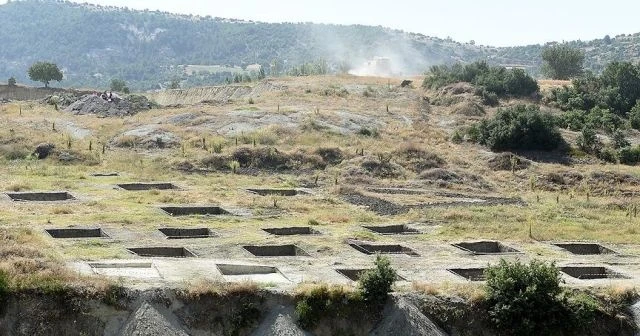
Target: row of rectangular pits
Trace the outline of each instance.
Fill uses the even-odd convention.
[[[279,268],[272,266],[238,264],[216,263],[216,268],[227,281],[243,281],[250,280],[258,282],[279,283],[288,283],[292,282],[289,277],[282,273]],[[95,274],[109,276],[142,278],[159,277],[159,272],[152,261],[119,261],[117,262],[93,262],[87,263]],[[631,277],[604,266],[566,266],[558,268],[561,272],[572,278],[580,280],[592,280],[605,279],[616,280],[631,279]],[[474,282],[486,281],[485,268],[452,268],[446,270],[463,279]],[[357,282],[369,268],[341,268],[333,270],[350,281]],[[176,249],[171,252],[175,256],[188,253],[188,249],[181,251]],[[403,276],[397,275],[396,281],[408,281]]]
[[[607,267],[601,266],[566,266],[558,268],[561,270],[560,271],[573,278],[581,280],[610,279],[630,279],[631,277],[615,271]],[[452,268],[447,270],[458,276],[470,281],[486,281],[486,268]]]
[[[523,253],[498,241],[477,241],[475,242],[460,242],[452,245],[464,251],[477,255],[510,254]],[[361,252],[367,254],[381,253],[386,254],[406,254],[412,256],[419,256],[418,253],[407,247],[397,244],[370,244],[366,242],[354,241],[348,241],[349,245]],[[110,238],[101,228],[65,228],[63,229],[49,229],[45,230],[51,237],[60,239],[71,238]],[[216,237],[215,233],[209,228],[160,228],[159,230],[168,239],[191,239]],[[615,254],[615,251],[596,243],[556,243],[555,245],[572,253],[582,255]],[[268,233],[276,235],[302,235],[319,234],[310,227],[287,227],[285,228],[267,228],[262,230]],[[246,250],[257,256],[269,256],[271,252],[263,252],[255,246],[245,246]],[[299,252],[294,251],[290,253],[275,253],[275,255],[290,256],[308,256],[305,251]],[[277,245],[281,247],[290,245]]]
[[[60,228],[58,229],[46,229],[45,231],[53,238],[59,239],[104,238],[111,238],[102,228]],[[157,230],[162,233],[167,239],[189,239],[212,238],[217,236],[210,228],[160,228]],[[269,234],[282,236],[295,235],[312,235],[320,233],[310,227],[284,227],[282,228],[266,228],[261,229]]]
[[[249,280],[258,282],[275,283],[290,283],[293,281],[278,269],[278,267],[262,265],[215,263],[216,268],[226,281],[245,281]],[[113,262],[89,262],[88,265],[94,274],[106,276],[119,277],[142,278],[161,278],[160,272],[153,261],[119,261]],[[358,269],[335,269],[333,270],[350,281],[358,282],[363,274],[372,269],[360,268]],[[402,276],[397,275],[396,281],[407,281]]]
[[[76,199],[69,191],[45,191],[43,192],[9,192],[5,194],[13,201],[34,202],[55,202],[72,200]],[[173,183],[163,182],[158,183],[154,182],[147,183],[137,182],[135,183],[121,183],[115,185],[120,189],[130,191],[165,190],[182,190],[184,189]],[[251,193],[263,196],[287,196],[308,195],[309,192],[297,189],[283,189],[254,188],[245,190]],[[118,176],[117,173],[96,173],[91,176]]]

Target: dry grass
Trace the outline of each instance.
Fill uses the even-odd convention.
[[[483,301],[486,297],[486,292],[483,284],[465,284],[449,283],[445,282],[436,284],[414,281],[411,285],[412,290],[429,295],[443,296],[452,297],[452,296],[464,298],[471,303],[475,303]]]
[[[183,291],[184,296],[192,299],[204,296],[232,296],[250,294],[256,293],[261,288],[258,284],[252,281],[232,282],[216,281],[212,280],[198,279],[189,283],[188,283]]]

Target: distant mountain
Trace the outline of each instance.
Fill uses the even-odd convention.
[[[124,79],[133,89],[151,89],[163,87],[176,80],[184,86],[215,84],[243,73],[248,65],[260,64],[267,74],[282,74],[306,63],[322,64],[322,68],[329,71],[344,71],[358,68],[368,60],[380,55],[391,60],[390,72],[396,74],[414,74],[424,72],[430,65],[484,59],[495,64],[511,64],[527,66],[534,75],[539,70],[541,45],[506,48],[480,46],[379,27],[356,25],[346,26],[303,23],[274,24],[206,17],[178,15],[156,11],[142,11],[47,0],[14,0],[0,7],[0,81],[15,75],[19,83],[28,83],[26,71],[31,64],[40,60],[52,61],[64,69],[65,77],[62,85],[72,87],[107,88],[112,78]],[[640,60],[640,34],[585,42],[570,42],[586,51],[588,68],[597,71],[610,60]]]

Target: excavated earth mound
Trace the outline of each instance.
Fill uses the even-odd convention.
[[[263,321],[251,335],[254,336],[307,336],[311,335],[303,330],[296,324],[293,307],[289,307],[281,306],[269,313]]]
[[[447,336],[447,334],[443,331],[433,322],[426,316],[420,312],[420,310],[404,298],[397,298],[394,302],[387,305],[383,314],[384,318],[370,334],[372,336],[394,335],[401,336]]]
[[[173,323],[158,310],[148,303],[143,303],[130,317],[120,334],[127,336],[157,336],[161,335],[166,336],[188,336],[188,333],[183,330],[177,323]],[[171,316],[175,319],[175,316]]]
[[[96,95],[90,94],[84,96],[67,107],[65,111],[70,112],[76,115],[94,114],[103,117],[119,117],[133,115],[141,111],[150,109],[151,104],[145,97],[139,96],[130,96],[123,98],[115,97],[110,101]]]

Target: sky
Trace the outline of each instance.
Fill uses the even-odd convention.
[[[377,25],[443,38],[449,37],[460,42],[474,41],[478,44],[497,46],[511,46],[543,43],[553,41],[588,40],[610,36],[640,32],[640,21],[636,20],[640,9],[640,1],[628,0],[539,0],[533,1],[511,0],[410,0],[271,0],[180,0],[84,0],[75,2],[85,2],[138,9],[160,10],[177,13],[270,22],[303,22]]]

